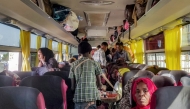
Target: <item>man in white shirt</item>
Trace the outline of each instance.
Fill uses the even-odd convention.
[[[106,59],[105,52],[107,49],[107,44],[108,46],[107,42],[103,42],[101,45],[101,48],[100,48],[94,53],[93,58],[95,61],[100,63],[102,69],[106,67]]]

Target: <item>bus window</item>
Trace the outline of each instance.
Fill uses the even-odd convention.
[[[190,72],[190,52],[182,52],[181,55],[181,69],[186,71],[189,72]]]
[[[0,52],[0,72],[4,70],[5,68],[11,71],[18,71],[19,63],[19,52]]]

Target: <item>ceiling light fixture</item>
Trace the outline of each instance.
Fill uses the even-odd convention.
[[[113,1],[81,1],[80,3],[87,5],[92,5],[96,6],[103,5],[110,5],[114,3]]]

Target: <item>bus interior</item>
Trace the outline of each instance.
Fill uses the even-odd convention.
[[[137,75],[154,75],[151,79],[162,94],[155,93],[156,99],[156,104],[148,109],[190,109],[188,101],[190,98],[190,18],[190,0],[0,0],[0,73],[0,78],[11,74],[4,74],[3,71],[14,72],[12,76],[14,84],[8,85],[2,78],[0,81],[3,80],[0,84],[0,92],[6,86],[11,86],[16,91],[13,87],[27,86],[24,82],[28,77],[33,76],[35,71],[39,64],[39,56],[38,52],[39,48],[47,48],[54,52],[54,57],[58,63],[69,64],[72,66],[70,58],[76,61],[80,59],[81,54],[78,53],[78,45],[85,40],[91,45],[92,49],[91,53],[92,57],[98,51],[97,46],[102,44],[102,42],[106,42],[111,53],[116,52],[117,52],[116,44],[122,42],[123,44],[123,50],[129,55],[129,60],[125,62],[121,65],[112,61],[108,62],[105,67],[108,80],[103,82],[102,84],[109,84],[110,79],[108,75],[112,73],[116,67],[121,77],[121,81],[117,84],[117,82],[111,83],[111,91],[116,89],[117,94],[123,96],[120,96],[119,100],[112,102],[102,101],[102,107],[97,107],[97,109],[133,109],[129,108],[120,107],[120,102],[125,96],[124,90],[131,78],[138,77]],[[62,71],[62,73],[67,72],[65,77],[55,74],[46,74],[50,76],[60,76],[65,82],[66,87],[64,90],[70,91],[69,73],[70,67],[66,70]],[[68,101],[68,92],[60,96],[67,96],[62,98],[62,109],[74,109]],[[0,109],[12,109],[23,109],[25,108],[7,107],[0,104]],[[172,93],[165,97],[168,102],[164,105],[164,90]],[[42,106],[35,109],[48,109],[47,104],[45,108]],[[42,89],[38,89],[36,84],[35,88],[44,94]],[[15,80],[15,73],[19,78],[21,80]],[[46,99],[47,95],[44,95],[45,102],[44,106],[47,102]],[[57,79],[54,81],[59,81],[59,78],[54,78],[49,80]],[[0,98],[0,102],[4,103],[3,99]],[[41,83],[43,78],[40,80],[35,80]],[[61,109],[57,107],[55,108],[48,108],[51,109]],[[28,91],[29,89],[23,89],[24,91]],[[109,106],[103,105],[103,104],[109,104]],[[174,89],[177,87],[182,89]],[[187,95],[185,99],[184,93]],[[12,101],[9,105],[13,105]],[[170,81],[170,84],[166,82]],[[152,105],[152,99],[150,104]],[[176,90],[181,90],[177,92]]]

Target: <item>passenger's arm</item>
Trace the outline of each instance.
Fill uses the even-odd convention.
[[[101,74],[103,73],[99,64],[99,63],[96,62],[95,65],[95,74],[96,76],[98,89],[106,90],[107,89],[103,88],[103,86],[101,82]]]
[[[118,58],[117,55],[119,54],[115,53],[113,57],[113,62],[116,62]]]
[[[106,67],[106,59],[105,52],[101,52],[100,57],[101,65],[104,67]]]
[[[72,63],[70,70],[69,77],[71,80],[71,90],[74,91],[75,89],[75,84],[74,71],[74,65]]]

